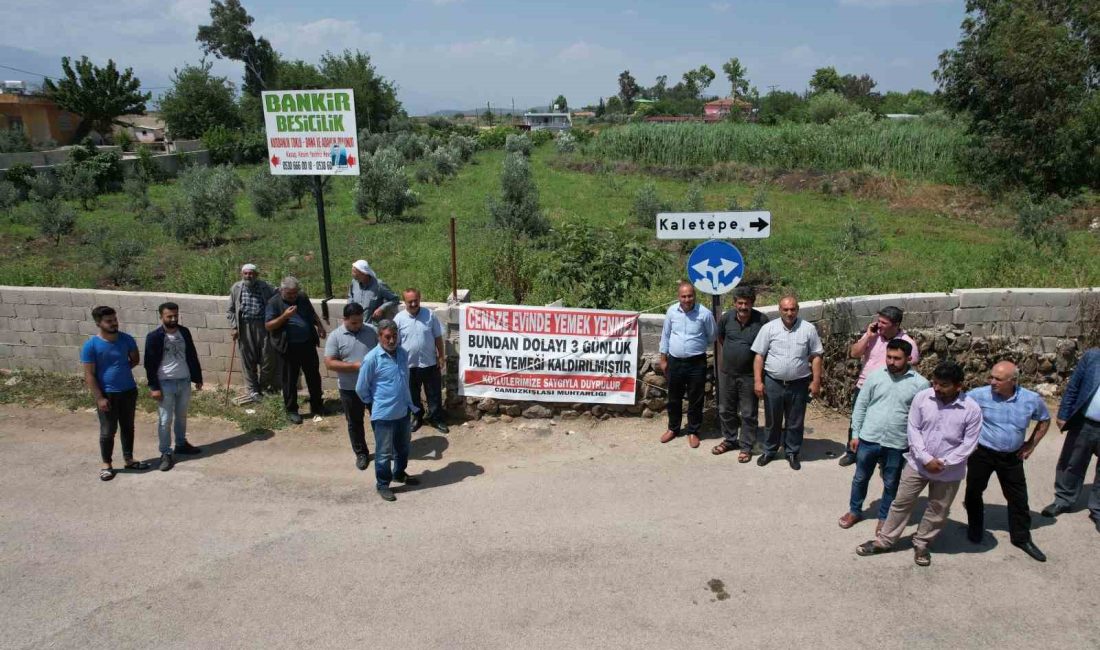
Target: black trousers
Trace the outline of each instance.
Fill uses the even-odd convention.
[[[704,397],[707,369],[706,354],[686,358],[668,357],[667,379],[668,383],[668,429],[679,435],[682,421],[682,402],[686,394],[688,401],[687,434],[698,434],[702,424]]]
[[[365,404],[354,390],[346,389],[340,389],[339,391],[344,413],[346,419],[349,437],[352,449],[356,456],[370,454],[365,437],[365,425],[364,421],[366,412]]]
[[[1025,543],[1031,541],[1030,527],[1031,519],[1023,461],[1017,456],[1017,452],[999,452],[979,444],[968,460],[964,505],[966,509],[969,529],[976,532],[984,529],[984,504],[982,496],[992,474],[996,474],[1007,502],[1010,539],[1014,543]]]
[[[298,383],[300,374],[304,374],[309,394],[311,412],[315,415],[321,414],[323,409],[323,397],[321,379],[319,371],[319,361],[316,348],[310,343],[296,343],[290,342],[287,347],[287,351],[282,354],[283,361],[282,368],[282,390],[285,409],[288,413],[297,413],[299,409],[298,404]]]
[[[422,421],[426,419],[430,422],[443,422],[444,416],[442,405],[442,382],[440,369],[438,364],[422,368],[409,368],[409,383],[412,404],[418,409],[415,417]],[[422,387],[426,397],[427,405],[427,410],[425,413],[421,400],[421,391]]]
[[[97,410],[100,427],[99,440],[101,459],[104,463],[111,463],[113,454],[115,433],[121,428],[120,436],[124,459],[128,461],[133,458],[135,412],[138,393],[136,388],[129,391],[117,393],[104,393],[109,405],[107,412]]]

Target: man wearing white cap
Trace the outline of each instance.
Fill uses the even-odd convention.
[[[257,266],[248,262],[241,267],[241,280],[232,285],[227,316],[230,325],[232,339],[237,343],[251,402],[257,399],[265,392],[278,392],[280,388],[278,368],[278,356],[270,345],[268,333],[264,326],[266,304],[276,292],[269,284],[259,279]]]
[[[398,304],[398,297],[386,284],[379,279],[370,267],[366,260],[361,259],[352,263],[352,270],[353,280],[350,285],[347,299],[348,303],[357,303],[361,305],[371,321],[379,321],[383,319],[388,311],[395,310]]]

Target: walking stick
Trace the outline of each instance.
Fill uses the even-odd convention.
[[[223,405],[227,406],[229,402],[229,398],[231,390],[231,382],[236,354],[236,345],[233,345],[233,351],[231,352],[230,361],[226,382],[226,391]]]

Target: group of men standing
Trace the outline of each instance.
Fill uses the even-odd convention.
[[[913,367],[921,358],[915,342],[902,328],[903,311],[893,306],[882,308],[848,353],[862,362],[853,397],[851,426],[841,466],[855,465],[848,510],[837,522],[845,530],[860,522],[869,485],[877,467],[884,487],[876,515],[875,538],[857,547],[858,555],[875,555],[894,549],[921,494],[928,489],[928,505],[913,540],[915,564],[931,564],[929,546],[945,525],[951,505],[966,478],[964,498],[970,542],[981,544],[985,539],[983,492],[995,473],[1007,501],[1010,542],[1039,562],[1047,558],[1033,542],[1024,464],[1049,429],[1050,416],[1040,395],[1018,385],[1019,370],[1012,361],[1000,361],[989,370],[988,385],[964,392],[964,369],[953,361],[943,361],[933,369],[930,382]],[[759,400],[764,399],[766,435],[758,465],[765,466],[783,450],[791,468],[798,471],[805,411],[809,399],[820,394],[823,348],[815,327],[798,317],[797,297],[786,295],[779,302],[780,319],[772,320],[753,308],[756,294],[751,287],[736,287],[733,307],[718,319],[696,303],[694,286],[681,282],[677,302],[666,311],[657,366],[666,376],[668,391],[668,426],[660,441],[666,443],[681,435],[684,397],[688,401],[687,436],[690,447],[698,448],[707,370],[706,351],[716,339],[721,343],[718,411],[723,440],[711,450],[717,456],[737,449],[739,463],[750,462],[757,439]],[[1055,502],[1042,511],[1051,518],[1068,511],[1080,493],[1091,457],[1100,455],[1100,349],[1085,353],[1069,382],[1059,413],[1058,427],[1068,433],[1058,466]],[[1090,516],[1100,532],[1100,466],[1089,502]]]
[[[445,362],[442,325],[430,310],[421,308],[421,291],[411,287],[402,292],[405,309],[389,317],[398,307],[398,297],[378,278],[364,259],[355,261],[342,323],[330,336],[296,278],[284,277],[277,290],[262,280],[255,264],[242,265],[241,280],[232,285],[227,315],[248,389],[244,402],[259,400],[265,393],[280,392],[288,420],[300,425],[297,382],[304,373],[313,418],[319,421],[325,413],[317,347],[325,338],[324,363],[336,375],[356,466],[364,471],[371,461],[363,423],[368,411],[375,439],[375,470],[378,493],[387,501],[396,500],[389,483],[417,484],[406,472],[411,434],[426,421],[443,433],[448,432],[442,401],[442,372]],[[115,309],[102,305],[91,312],[99,330],[80,350],[86,382],[95,397],[100,421],[101,480],[111,480],[115,475],[112,460],[115,434],[120,428],[125,469],[146,470],[150,465],[133,458],[134,416],[138,393],[132,370],[141,360],[134,338],[120,330]],[[158,403],[161,471],[172,469],[175,454],[198,454],[202,451],[186,441],[186,424],[192,384],[201,391],[203,383],[201,366],[190,331],[179,323],[179,306],[169,301],[159,306],[160,325],[146,336],[144,364],[151,395]],[[427,408],[422,407],[421,390],[427,399]]]

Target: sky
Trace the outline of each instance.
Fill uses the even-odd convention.
[[[369,53],[379,73],[397,84],[399,97],[411,115],[477,107],[523,108],[547,104],[562,93],[573,108],[616,94],[618,73],[628,69],[643,87],[664,73],[672,84],[686,71],[707,63],[718,75],[708,92],[724,96],[730,91],[719,66],[735,56],[748,68],[749,81],[765,94],[770,87],[802,92],[815,68],[832,65],[841,73],[869,74],[878,82],[877,91],[936,88],[931,76],[940,53],[956,44],[964,15],[963,0],[686,0],[679,2],[608,0],[537,2],[470,0],[333,0],[309,3],[298,0],[244,0],[245,9],[255,18],[253,33],[267,37],[283,57],[316,62],[325,52],[358,49]],[[0,46],[0,65],[48,75],[60,75],[60,57],[87,55],[100,65],[113,58],[120,67],[131,67],[154,97],[170,85],[173,70],[203,57],[195,36],[198,25],[209,22],[210,0],[0,0],[0,15],[18,16],[19,29],[5,29]],[[239,84],[243,67],[234,61],[215,61],[214,71]],[[41,77],[0,67],[0,78],[40,83]]]

